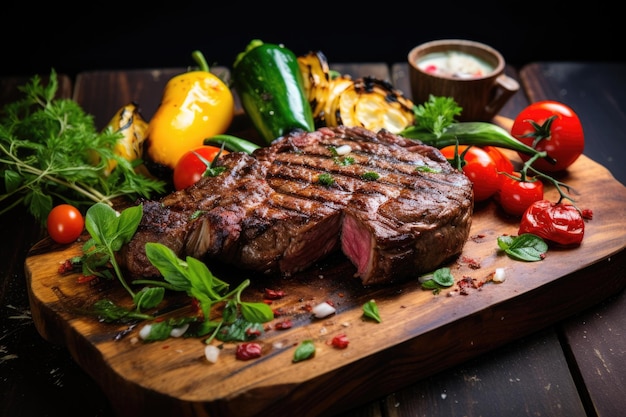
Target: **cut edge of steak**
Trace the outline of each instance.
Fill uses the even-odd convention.
[[[160,241],[173,249],[177,255],[219,260],[257,271],[290,275],[308,268],[331,253],[342,250],[356,268],[355,276],[365,285],[387,283],[434,270],[448,259],[460,253],[469,235],[473,205],[472,184],[465,175],[452,167],[438,149],[382,131],[376,133],[363,128],[343,127],[322,128],[312,132],[294,132],[249,155],[234,152],[221,157],[218,163],[228,169],[217,177],[207,177],[185,190],[177,191],[155,202],[145,202],[142,221],[135,236],[122,252],[120,261],[133,275],[156,275],[155,268],[151,271],[141,247],[148,241]]]

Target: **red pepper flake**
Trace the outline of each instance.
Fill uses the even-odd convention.
[[[585,219],[589,220],[593,219],[593,211],[590,209],[583,209],[582,211],[582,215],[583,219]]]
[[[282,290],[276,290],[265,288],[264,293],[264,298],[270,300],[275,300],[283,298],[285,296],[285,292]]]
[[[262,353],[262,348],[259,343],[251,342],[242,343],[237,345],[236,352],[236,359],[244,361],[260,357]]]
[[[280,330],[284,330],[289,329],[293,326],[293,322],[289,319],[285,319],[281,321],[280,321],[275,324],[275,329]]]
[[[286,314],[285,310],[281,307],[277,308],[272,310],[275,317],[282,316]]]
[[[82,284],[83,283],[91,282],[97,278],[95,275],[91,275],[85,276],[86,275],[81,275],[77,278],[77,282]]]
[[[463,256],[462,258],[462,262],[466,264],[472,269],[480,269],[481,267],[480,262],[472,258],[466,257],[468,256]]]
[[[340,349],[344,349],[348,347],[349,341],[346,335],[344,334],[339,334],[335,336],[334,336],[331,342],[331,345],[336,348]]]
[[[257,337],[261,335],[261,333],[259,329],[257,328],[251,328],[253,327],[246,329],[246,331],[245,332],[247,336],[253,337]]]
[[[457,286],[459,287],[460,293],[462,295],[469,295],[468,289],[471,288],[476,288],[474,284],[474,280],[471,277],[465,276],[457,282]]]
[[[273,304],[273,301],[268,299],[264,299],[263,302],[264,303],[267,305],[269,305]]]

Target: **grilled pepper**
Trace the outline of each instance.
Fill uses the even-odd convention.
[[[315,128],[311,109],[304,91],[302,76],[295,53],[281,45],[265,43],[260,40],[252,40],[247,46],[245,50],[238,55],[233,65],[233,80],[235,88],[241,100],[242,106],[256,130],[267,143],[296,129],[312,132]]]
[[[199,69],[187,72],[173,77],[166,85],[161,102],[154,116],[149,122],[146,142],[147,156],[150,162],[173,170],[179,158],[186,152],[191,149],[202,145],[205,138],[226,132],[234,117],[234,98],[229,86],[217,76],[211,72],[201,52],[195,50],[192,55],[194,59],[199,65]]]
[[[114,152],[131,162],[142,159],[143,153],[143,144],[145,140],[148,126],[148,122],[143,117],[136,102],[131,102],[118,110],[106,127],[123,134],[123,137],[119,140],[114,149]],[[110,159],[108,166],[105,170],[105,174],[109,175],[117,165],[117,161]]]

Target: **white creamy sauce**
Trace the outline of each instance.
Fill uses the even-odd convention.
[[[448,51],[446,52],[436,52],[428,54],[420,58],[417,63],[418,67],[423,71],[435,75],[439,75],[450,76],[458,78],[472,78],[485,76],[494,70],[493,66],[473,55],[458,51]]]

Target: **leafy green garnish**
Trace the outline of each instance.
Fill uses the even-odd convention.
[[[434,134],[438,137],[442,135],[447,127],[456,122],[454,118],[461,114],[462,110],[452,97],[437,97],[431,94],[427,102],[415,106],[414,111],[416,119],[415,129],[427,131]]]
[[[3,106],[0,115],[0,174],[5,186],[5,192],[0,197],[0,216],[19,204],[23,205],[43,226],[50,211],[55,204],[65,202],[84,209],[96,202],[110,203],[116,197],[127,196],[131,201],[141,196],[149,198],[152,193],[163,193],[166,184],[135,172],[135,165],[141,161],[130,162],[114,152],[114,146],[124,135],[110,128],[98,133],[92,115],[87,114],[74,100],[56,98],[58,87],[57,73],[52,69],[47,86],[42,85],[40,76],[34,76],[26,85],[18,87],[25,97]],[[107,176],[110,160],[116,161],[116,168]]]
[[[437,270],[432,273],[421,276],[419,280],[423,289],[432,290],[434,294],[438,294],[442,289],[452,286],[454,283],[454,278],[451,273],[450,268],[445,267]]]
[[[328,186],[332,185],[334,183],[334,179],[331,174],[327,173],[323,173],[318,176],[318,182],[323,185]]]
[[[119,251],[124,244],[129,242],[135,233],[143,214],[143,206],[139,205],[127,208],[118,214],[113,208],[104,203],[96,203],[88,209],[85,218],[85,227],[91,237],[83,246],[82,266],[84,276],[94,275],[110,279],[110,275],[101,273],[102,267],[110,263],[117,277],[125,289],[133,298],[138,310],[143,307],[150,307],[154,306],[155,299],[144,292],[137,297],[125,280],[115,257],[115,252]]]
[[[497,239],[498,246],[508,255],[512,258],[522,261],[526,261],[531,262],[540,261],[544,259],[548,250],[548,245],[542,238],[534,234],[526,233],[516,237],[512,236],[499,236]]]
[[[372,319],[378,322],[378,323],[382,322],[382,321],[377,304],[376,304],[375,300],[372,299],[365,303],[362,307],[363,311],[363,315],[368,318]]]
[[[227,292],[229,284],[214,276],[205,263],[195,258],[188,256],[185,260],[179,259],[172,250],[163,244],[152,242],[148,242],[145,247],[148,258],[174,290],[184,291],[191,297],[198,301],[201,310],[205,319],[203,326],[197,331],[198,335],[203,335],[213,332],[207,343],[216,337],[221,340],[247,340],[246,336],[260,333],[264,329],[257,324],[271,321],[275,317],[272,310],[267,304],[260,302],[246,302],[241,300],[241,294],[250,284],[250,280],[245,280],[234,290]],[[212,307],[218,303],[226,303],[220,320],[210,322]],[[160,282],[153,282],[155,286]],[[142,283],[148,282],[143,279]]]
[[[374,181],[378,179],[379,179],[380,175],[376,172],[372,171],[370,171],[363,173],[361,176],[362,179],[368,181]]]
[[[297,347],[293,357],[292,362],[298,362],[313,358],[315,353],[315,346],[312,340],[305,340]]]

